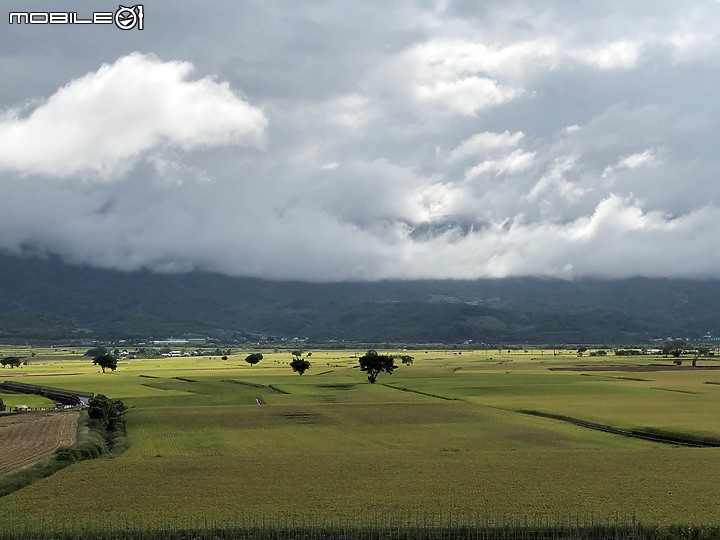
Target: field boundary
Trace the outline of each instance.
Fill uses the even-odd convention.
[[[685,390],[676,389],[657,387],[651,387],[652,390],[656,390],[660,391],[671,392],[686,394],[694,395],[698,395],[701,393]]]
[[[265,385],[258,383],[249,382],[236,379],[224,379],[220,381],[224,383],[236,384],[253,388],[272,391],[276,393],[285,394],[289,394],[289,392],[280,389],[273,385]]]
[[[450,401],[454,401],[459,398],[453,398],[431,393],[418,390],[412,389],[405,387],[400,387],[385,383],[381,383],[382,386],[405,392],[413,393],[434,398],[439,399]]]
[[[630,377],[620,376],[604,375],[600,375],[589,373],[582,372],[584,373],[580,373],[580,376],[591,377],[598,378],[606,380],[621,380],[626,381],[647,382],[651,382],[651,379],[646,379]],[[547,368],[551,371],[553,371],[553,368]]]
[[[690,437],[656,433],[640,430],[625,430],[609,426],[586,421],[562,415],[534,410],[524,409],[514,411],[523,414],[551,419],[570,423],[582,427],[595,430],[627,437],[645,440],[658,443],[680,446],[700,448],[707,447],[720,447],[720,442],[690,438]]]

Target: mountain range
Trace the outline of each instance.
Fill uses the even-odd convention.
[[[204,273],[159,274],[147,271],[126,272],[66,264],[56,257],[26,257],[0,253],[0,340],[28,340],[148,338],[204,336],[227,340],[308,338],[312,342],[345,341],[379,343],[509,343],[558,344],[564,343],[621,344],[647,343],[657,338],[676,337],[698,339],[709,333],[720,333],[720,281],[635,278],[620,280],[578,279],[572,281],[529,277],[459,281],[441,280],[317,283],[278,281]]]

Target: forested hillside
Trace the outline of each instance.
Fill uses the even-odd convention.
[[[702,281],[637,278],[613,281],[583,279],[574,281],[533,278],[463,281],[396,281],[321,283],[282,282],[205,273],[161,274],[146,272],[126,273],[65,264],[56,259],[24,258],[0,254],[0,338],[125,337],[208,335],[231,339],[256,334],[284,337],[308,337],[314,340],[437,342],[455,343],[470,340],[478,342],[584,343],[631,343],[669,336],[700,337],[708,332],[720,334],[720,281]]]

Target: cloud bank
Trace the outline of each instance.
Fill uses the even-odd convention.
[[[192,69],[187,62],[162,62],[151,56],[133,53],[80,78],[73,80],[24,115],[22,110],[8,110],[0,123],[0,167],[25,173],[59,177],[88,174],[105,179],[116,178],[127,173],[144,153],[151,152],[161,146],[189,150],[199,147],[232,144],[262,145],[267,121],[262,112],[234,94],[227,83],[218,83],[208,78],[195,81],[186,80]]]
[[[70,262],[132,271],[143,268],[164,272],[204,270],[244,276],[321,281],[364,279],[466,278],[535,275],[567,278],[647,276],[720,277],[720,253],[715,249],[720,217],[717,82],[720,32],[710,21],[720,17],[719,3],[699,0],[690,7],[671,2],[577,4],[562,10],[527,1],[473,3],[447,0],[414,5],[340,2],[324,6],[219,2],[205,9],[190,1],[179,1],[174,9],[148,6],[145,33],[109,33],[102,46],[79,48],[97,29],[58,44],[54,70],[47,66],[47,43],[68,28],[10,28],[24,39],[3,43],[0,66],[14,66],[14,85],[0,93],[0,249],[15,253],[56,253]],[[193,30],[191,41],[175,37]]]

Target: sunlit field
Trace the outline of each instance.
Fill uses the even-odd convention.
[[[572,350],[556,356],[552,351],[389,351],[416,357],[412,365],[400,365],[392,376],[382,372],[373,386],[357,367],[356,351],[313,351],[312,368],[301,377],[290,370],[291,353],[263,351],[264,359],[253,368],[243,361],[249,351],[227,358],[193,357],[120,361],[116,372],[101,373],[91,360],[69,352],[38,350],[27,367],[0,370],[0,378],[104,394],[125,401],[131,446],[121,457],[82,462],[4,498],[0,507],[0,527],[21,528],[33,523],[162,523],[198,519],[220,522],[241,519],[319,522],[378,519],[408,521],[438,519],[440,513],[459,519],[548,516],[552,519],[633,517],[644,523],[720,524],[717,502],[720,498],[720,448],[688,448],[629,438],[518,412],[530,409],[626,429],[645,429],[720,441],[720,370],[702,369],[719,363],[701,359],[698,370],[675,366],[668,357],[578,357]],[[4,348],[5,356],[19,352]]]

